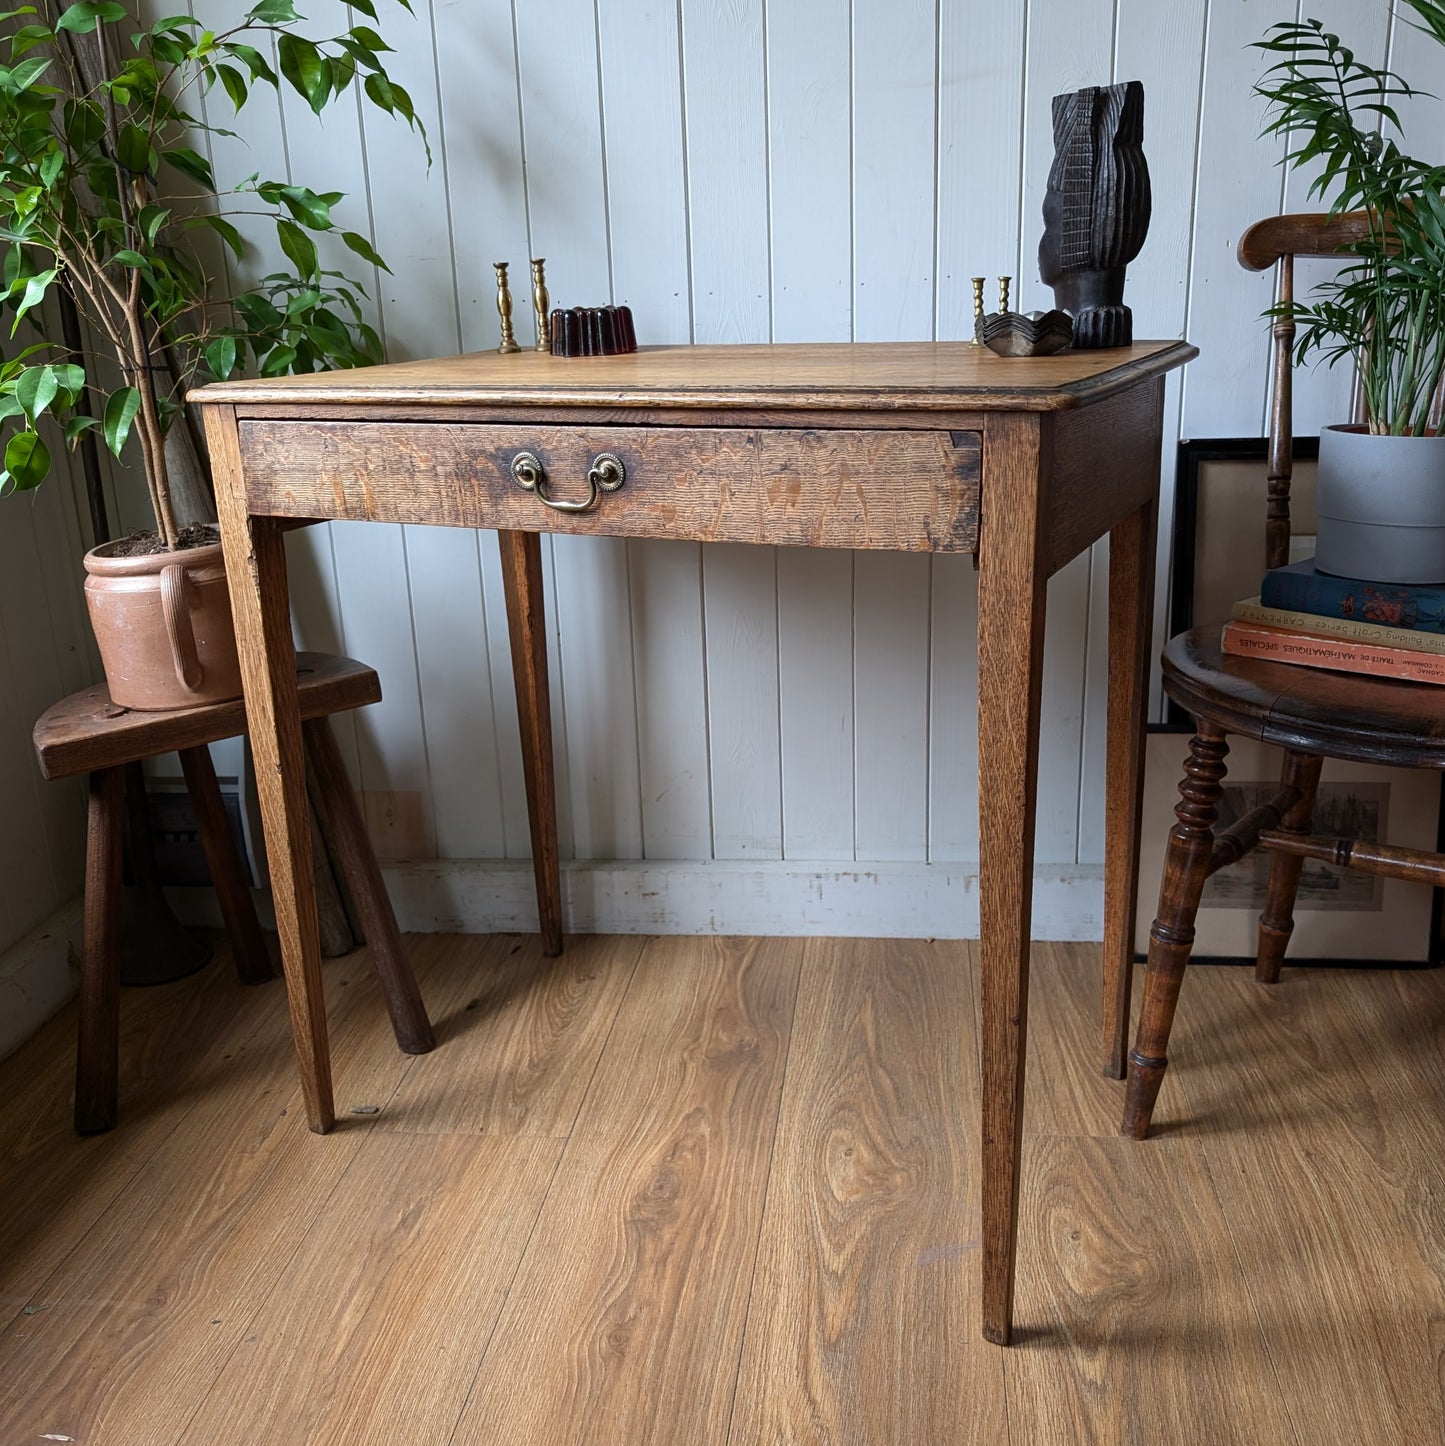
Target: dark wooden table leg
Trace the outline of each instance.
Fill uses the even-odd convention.
[[[520,728],[542,946],[545,954],[556,955],[562,951],[562,916],[553,755],[540,546],[538,534],[504,530],[498,532]]]
[[[1048,456],[1042,431],[1053,423],[1033,413],[992,417],[985,438],[984,470],[989,482],[979,546],[979,750],[982,1124],[983,1334],[990,1341],[1007,1345],[1011,1333],[1026,1049],[1029,959],[1046,575],[1039,497]]]
[[[234,841],[208,747],[204,745],[178,751],[205,855],[227,932],[238,977],[243,984],[266,983],[274,977],[264,935]]]
[[[329,828],[357,909],[366,943],[370,947],[399,1048],[410,1054],[423,1054],[435,1047],[434,1033],[412,971],[383,879],[328,718],[323,716],[303,722],[303,734]]]
[[[84,892],[84,912],[74,1128],[81,1133],[96,1133],[114,1128],[117,1117],[119,1016],[119,945],[122,863],[124,768],[116,766],[94,771],[89,776],[89,803]]]
[[[1110,537],[1108,691],[1104,939],[1102,961],[1102,1068],[1106,1077],[1124,1079],[1129,1025],[1147,710],[1157,506],[1151,501],[1113,529]]]
[[[205,420],[245,696],[248,731],[252,745],[295,1048],[309,1125],[322,1134],[334,1127],[335,1118],[311,851],[310,826],[282,529],[276,519],[251,517],[246,504],[234,408],[215,406],[205,408]]]

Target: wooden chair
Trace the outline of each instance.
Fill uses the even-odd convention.
[[[1324,758],[1424,768],[1445,769],[1445,698],[1437,687],[1224,655],[1220,646],[1222,618],[1170,640],[1162,655],[1164,690],[1196,720],[1166,856],[1158,912],[1150,932],[1143,1007],[1134,1046],[1128,1056],[1123,1134],[1144,1138],[1167,1065],[1167,1046],[1184,971],[1190,956],[1200,895],[1209,876],[1259,846],[1271,854],[1266,900],[1259,924],[1256,979],[1275,984],[1293,926],[1292,910],[1304,858],[1313,858],[1389,877],[1436,885],[1445,884],[1445,855],[1310,834],[1315,792]],[[1338,216],[1282,215],[1255,224],[1239,240],[1238,259],[1249,270],[1279,267],[1278,298],[1292,300],[1294,256],[1329,256],[1368,231],[1363,212]],[[1291,352],[1295,326],[1285,317],[1273,323],[1273,394],[1268,441],[1266,555],[1269,568],[1288,562],[1291,461]],[[1285,751],[1280,790],[1274,798],[1221,832],[1214,831],[1231,733],[1282,746]],[[1127,986],[1105,992],[1105,1039],[1123,1041],[1130,1011]],[[1123,1074],[1121,1058],[1105,1067],[1118,1078]]]
[[[83,1134],[111,1129],[117,1120],[123,773],[127,764],[177,750],[240,978],[247,983],[271,978],[269,955],[225,814],[207,744],[242,733],[246,723],[241,699],[168,712],[137,712],[113,705],[103,683],[71,695],[48,709],[35,726],[34,741],[42,773],[48,780],[89,773],[89,796],[75,1126]],[[305,741],[319,803],[329,825],[374,959],[399,1047],[408,1054],[425,1053],[434,1047],[433,1033],[404,950],[388,896],[327,718],[333,713],[380,701],[381,691],[375,670],[348,658],[304,652],[297,657],[300,706]]]

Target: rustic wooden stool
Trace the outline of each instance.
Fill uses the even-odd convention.
[[[34,741],[42,773],[48,780],[89,773],[89,803],[75,1115],[75,1130],[87,1134],[113,1128],[117,1118],[119,1022],[119,931],[122,866],[123,775],[126,764],[177,750],[240,979],[251,984],[272,977],[264,939],[225,814],[207,744],[245,732],[243,700],[163,712],[137,712],[113,705],[103,683],[72,694],[48,709],[35,726]],[[298,687],[304,739],[321,810],[325,814],[373,956],[398,1044],[407,1054],[425,1053],[434,1047],[433,1032],[404,951],[388,895],[328,721],[329,715],[380,701],[381,691],[376,671],[352,659],[326,654],[297,654]]]

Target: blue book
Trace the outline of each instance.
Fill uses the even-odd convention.
[[[1445,585],[1387,584],[1354,579],[1317,571],[1313,557],[1265,572],[1260,598],[1261,606],[1434,633],[1445,633]]]

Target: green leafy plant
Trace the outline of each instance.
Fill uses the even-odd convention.
[[[1362,210],[1369,218],[1369,235],[1347,249],[1348,260],[1336,277],[1317,286],[1310,298],[1285,309],[1298,326],[1297,362],[1318,355],[1330,365],[1345,357],[1357,364],[1371,432],[1421,436],[1427,429],[1433,401],[1445,370],[1445,166],[1416,159],[1402,150],[1395,136],[1403,140],[1396,102],[1416,92],[1396,73],[1368,65],[1316,19],[1274,25],[1256,47],[1277,58],[1255,88],[1270,104],[1265,134],[1283,134],[1288,142],[1285,164],[1297,168],[1319,165],[1308,194],[1328,201],[1330,214]],[[1445,45],[1445,4],[1440,0],[1400,0],[1413,14],[1413,27]]]
[[[6,244],[0,290],[20,350],[0,365],[1,492],[31,489],[46,479],[53,459],[38,423],[52,416],[70,444],[96,426],[115,455],[136,437],[162,546],[173,549],[180,538],[164,443],[188,385],[253,367],[264,375],[368,364],[380,360],[380,340],[364,318],[362,285],[320,265],[315,234],[334,232],[362,262],[385,266],[365,235],[341,228],[331,216],[343,194],[255,176],[221,194],[201,148],[207,135],[232,135],[215,118],[240,112],[255,87],[292,87],[317,115],[356,85],[368,102],[422,132],[409,96],[387,73],[382,56],[391,49],[376,30],[360,22],[328,40],[308,38],[291,0],[258,0],[232,28],[217,33],[184,13],[144,26],[116,0],[84,0],[70,5],[25,5],[0,15],[0,55],[8,45],[9,65],[0,65],[0,239]],[[242,262],[250,250],[235,222],[239,215],[269,217],[284,266],[247,288],[206,270],[199,233],[210,232]],[[62,287],[104,349],[78,356],[45,333],[40,304]],[[86,389],[106,397],[99,418],[77,410]],[[352,11],[376,21],[375,0],[349,0]]]

